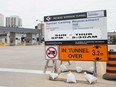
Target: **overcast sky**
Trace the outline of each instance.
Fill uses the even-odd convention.
[[[23,27],[28,28],[34,28],[34,27],[37,23],[41,21],[43,21],[43,17],[49,15],[54,15],[63,14],[74,13],[90,11],[99,10],[107,10],[107,30],[110,31],[116,31],[116,0],[0,0],[0,13],[4,15],[5,17],[13,15],[18,15],[21,19],[22,17],[22,23]],[[35,20],[38,20],[38,22],[37,21]]]

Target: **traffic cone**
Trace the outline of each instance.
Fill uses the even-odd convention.
[[[115,53],[112,49],[111,51],[110,49],[109,54],[106,70],[106,74],[103,75],[103,78],[107,80],[116,80],[116,51]]]

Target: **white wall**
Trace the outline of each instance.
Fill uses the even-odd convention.
[[[0,26],[4,26],[4,17],[1,13],[0,16]]]
[[[36,43],[37,41],[37,34],[32,34],[32,44]],[[34,38],[34,39],[33,40],[33,38]]]
[[[8,32],[7,35],[7,44],[10,45],[10,32]]]
[[[21,41],[22,33],[15,33],[15,45],[19,45],[17,44],[22,42]],[[16,40],[16,38],[17,38],[17,39]]]

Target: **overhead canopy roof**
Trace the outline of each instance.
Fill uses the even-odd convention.
[[[4,33],[9,32],[22,33],[39,33],[41,31],[37,29],[27,28],[14,28],[4,27],[0,27],[0,31],[1,33],[4,32]]]

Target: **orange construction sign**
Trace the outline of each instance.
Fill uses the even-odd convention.
[[[72,60],[77,61],[75,60],[80,61],[95,61],[93,60],[100,61],[107,61],[108,57],[108,46],[106,45],[96,44],[98,45],[60,45],[59,48],[59,59],[62,60]]]

